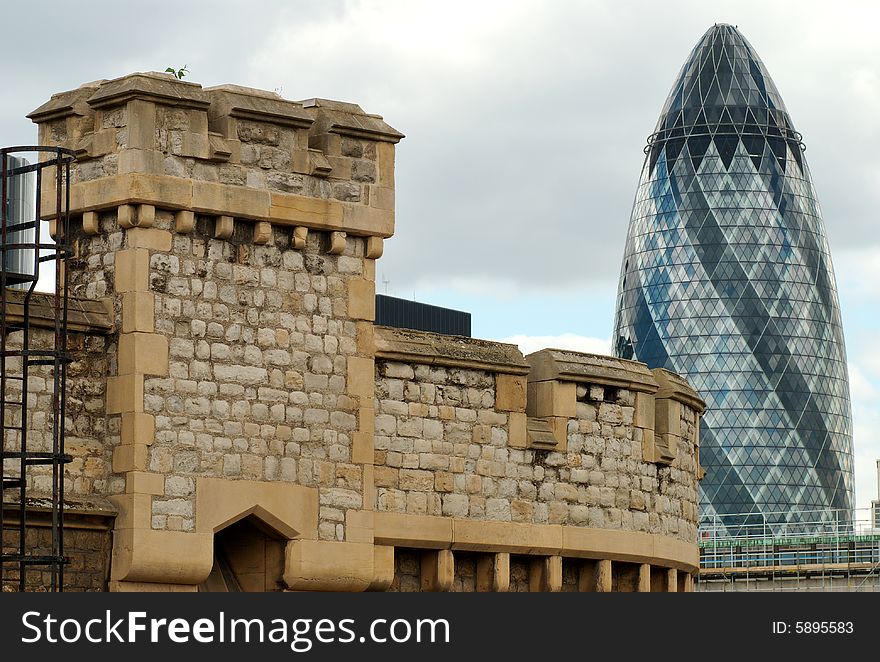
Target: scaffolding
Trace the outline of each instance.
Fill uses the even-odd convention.
[[[797,512],[725,515],[704,518],[699,529],[700,569],[697,590],[801,590],[834,591],[880,590],[880,531],[873,520],[871,509],[842,510],[818,509]],[[731,521],[741,522],[741,526],[731,527]]]
[[[63,465],[71,460],[64,448],[66,366],[70,360],[67,350],[67,325],[68,299],[65,284],[66,262],[70,254],[69,237],[69,199],[70,167],[75,157],[71,150],[49,147],[12,147],[0,149],[0,493],[3,499],[0,514],[0,585],[3,591],[62,590],[65,559],[63,533],[64,501]],[[43,383],[51,387],[51,408],[44,421],[32,415],[33,386]],[[53,324],[49,333],[33,333],[30,316],[38,306],[44,309],[47,295]],[[33,294],[42,275],[45,286],[54,279],[54,292],[40,295],[38,304]],[[39,535],[29,529],[36,516],[48,522]],[[41,220],[49,219],[48,233],[56,238],[52,242]]]

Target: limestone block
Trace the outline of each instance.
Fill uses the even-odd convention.
[[[525,412],[526,408],[527,382],[525,375],[516,375],[504,374],[498,373],[496,377],[495,408],[498,411]]]
[[[131,471],[126,474],[126,493],[148,494],[153,495],[160,495],[164,494],[164,488],[165,478],[162,474],[156,473],[136,471]]]
[[[535,558],[531,560],[529,568],[529,588],[530,592],[559,592],[562,588],[562,557],[558,555]]]
[[[372,432],[367,432],[357,431],[352,434],[352,442],[351,461],[356,464],[373,464],[375,452],[374,443],[374,436]]]
[[[370,206],[378,209],[394,211],[395,207],[395,193],[393,188],[378,186],[370,186]]]
[[[375,529],[374,534],[377,544],[385,544],[403,547],[436,548],[448,548],[453,539],[453,520],[447,517],[433,516],[421,516],[416,519],[412,516],[401,513],[389,512],[375,512]]]
[[[374,545],[366,543],[307,540],[292,540],[287,546],[285,558],[284,581],[291,590],[332,591],[364,591],[374,582]]]
[[[118,520],[113,537],[113,548],[111,564],[111,580],[122,581],[198,585],[207,578],[213,565],[213,535],[206,534],[153,530],[146,528],[120,528]]]
[[[146,332],[150,333],[155,331],[155,323],[154,319],[155,309],[155,295],[148,292],[134,291],[124,293],[122,297],[122,332],[125,334],[133,332]]]
[[[298,226],[293,228],[291,235],[291,247],[298,250],[305,248],[308,232],[308,227]]]
[[[386,237],[392,236],[394,232],[394,211],[373,208],[359,204],[345,203],[343,209],[342,226],[354,233]]]
[[[655,427],[655,399],[653,394],[641,392],[635,392],[634,416],[633,425],[640,428],[653,430]]]
[[[118,206],[117,211],[117,223],[122,228],[131,228],[137,226],[135,206],[128,204]]]
[[[171,250],[172,240],[172,236],[170,232],[165,230],[151,228],[139,224],[138,226],[130,229],[126,232],[126,237],[128,248],[143,248],[155,251],[167,252]]]
[[[180,155],[186,157],[193,157],[199,159],[212,159],[216,157],[212,150],[207,133],[203,134],[186,131],[183,135]],[[224,155],[220,152],[215,155],[222,158],[215,160],[221,160]]]
[[[155,213],[156,209],[154,205],[146,204],[138,205],[136,223],[137,227],[144,228],[149,228],[155,223]]]
[[[346,232],[334,231],[329,233],[329,246],[327,250],[328,253],[334,255],[339,255],[344,252],[346,244]]]
[[[364,354],[370,356],[374,355],[375,351],[375,344],[374,325],[372,321],[360,321],[356,323],[356,346],[358,354]]]
[[[191,183],[192,191],[192,202],[190,207],[194,212],[216,215],[227,215],[235,217],[257,220],[265,219],[270,217],[270,206],[271,194],[267,191],[244,186],[199,180],[186,180]]]
[[[521,554],[558,555],[563,546],[563,527],[559,525],[535,525],[509,522],[463,519],[455,520],[453,549],[483,551],[489,546],[495,551],[504,551]]]
[[[678,572],[676,568],[668,568],[666,571],[666,592],[677,592],[678,588]]]
[[[519,412],[513,412],[509,414],[508,441],[508,446],[515,448],[528,448],[527,427],[527,417],[525,413]]]
[[[539,418],[555,416],[560,417],[575,417],[577,409],[576,386],[575,382],[562,382],[554,380],[546,381],[530,382],[528,386],[527,413],[531,416]]]
[[[393,581],[395,572],[394,553],[394,547],[379,545],[374,546],[374,569],[373,580],[367,588],[368,591],[386,591],[391,585]]]
[[[375,318],[375,281],[358,278],[351,278],[349,281],[348,296],[348,316],[353,319],[373,321]]]
[[[506,552],[500,552],[481,555],[477,560],[475,588],[479,592],[509,592],[510,580],[510,554]]]
[[[103,129],[95,132],[84,137],[80,142],[77,149],[78,152],[85,151],[85,158],[80,157],[82,160],[96,158],[107,155],[115,151],[116,143],[116,129]]]
[[[327,156],[326,159],[330,166],[329,176],[335,179],[339,179],[347,181],[351,180],[352,176],[352,171],[353,159],[341,156]]]
[[[138,99],[133,99],[127,103],[127,136],[126,147],[145,150],[151,150],[155,149],[156,133],[156,106],[154,102]]]
[[[215,218],[215,225],[214,238],[219,239],[227,239],[233,236],[232,235],[234,230],[234,220],[232,216],[219,216]]]
[[[376,259],[367,258],[363,262],[363,278],[375,282],[376,278],[375,272],[376,264]]]
[[[365,398],[372,398],[375,389],[374,360],[370,358],[354,356],[347,357],[347,391],[349,395]]]
[[[679,437],[681,436],[681,403],[672,399],[664,398],[655,400],[655,430],[658,434],[665,433]]]
[[[340,202],[286,193],[280,193],[272,192],[271,197],[271,205],[269,215],[273,222],[295,226],[304,225],[308,227],[323,229],[328,229],[341,226],[343,218],[343,208]]]
[[[651,568],[650,564],[644,563],[639,565],[637,591],[640,592],[651,592]]]
[[[149,290],[149,250],[141,248],[118,251],[115,256],[114,279],[116,292],[121,293],[138,291],[145,292]]]
[[[139,528],[151,528],[151,514],[152,494],[125,493],[108,497],[111,502],[117,507],[118,514],[114,526],[119,530]]]
[[[365,256],[367,259],[374,260],[380,258],[383,253],[383,245],[384,241],[382,237],[370,236],[366,238]]]
[[[646,429],[642,431],[642,459],[646,462],[655,462],[656,452],[655,453],[654,432],[652,429]]]
[[[446,592],[451,590],[454,582],[454,560],[453,551],[446,549],[424,551],[421,556],[421,570],[420,575],[421,591],[426,592]]]
[[[346,541],[351,542],[360,542],[373,543],[374,518],[374,512],[367,510],[352,510],[347,511],[345,517],[345,523]]]
[[[564,452],[567,450],[568,442],[568,426],[569,418],[565,417],[550,417],[543,419],[548,422],[550,426],[557,443],[556,448],[557,451]]]
[[[376,498],[375,475],[375,467],[371,464],[364,464],[362,467],[362,485],[363,497],[362,499],[365,509],[372,510],[375,508]]]
[[[318,503],[318,489],[279,481],[229,480],[223,478],[197,477],[196,482],[196,530],[200,532],[215,533],[249,515],[254,515],[280,536],[290,539],[298,537],[313,539],[317,537]]]
[[[611,592],[612,582],[612,574],[611,559],[599,559],[595,565],[595,588],[596,592]]]
[[[254,223],[253,243],[257,245],[264,245],[268,243],[272,236],[272,227],[269,222],[259,221]]]
[[[143,412],[144,380],[143,374],[128,374],[121,376],[108,377],[106,392],[106,411],[107,415],[127,412]]]
[[[155,439],[155,417],[151,414],[135,412],[122,413],[120,427],[120,442],[122,445],[139,444],[147,445],[152,444]]]
[[[148,463],[148,447],[143,444],[118,445],[113,451],[112,460],[112,469],[114,473],[124,473],[130,471],[145,471]]]
[[[143,173],[160,175],[164,173],[164,154],[158,150],[144,149],[129,149],[124,149],[119,152],[117,169],[119,174],[134,173]]]
[[[169,347],[168,338],[162,334],[136,332],[136,333],[121,334],[119,338],[118,363],[118,370],[120,375],[136,374],[147,374],[161,376],[167,376],[169,367],[168,355]]]
[[[190,210],[177,210],[174,215],[174,227],[176,232],[182,234],[187,234],[193,230],[195,223],[195,214]]]
[[[86,234],[91,235],[96,235],[100,232],[99,225],[99,220],[98,213],[93,211],[83,213],[83,229]]]
[[[386,142],[380,142],[376,144],[378,172],[377,173],[377,182],[379,185],[393,189],[394,185],[394,145]]]

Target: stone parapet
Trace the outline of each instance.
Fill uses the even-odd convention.
[[[69,332],[89,334],[104,334],[110,332],[113,327],[112,313],[103,302],[70,297],[68,301],[67,320],[67,328]],[[43,329],[54,329],[56,314],[52,295],[37,292],[31,295],[29,317],[32,327]],[[9,325],[17,325],[23,321],[24,309],[24,291],[8,289],[6,299],[6,308],[3,312]]]
[[[394,144],[404,137],[376,115],[367,114],[355,104],[316,99],[301,102],[287,101],[275,93],[230,85],[206,88],[159,73],[139,73],[108,81],[97,81],[57,95],[28,116],[40,126],[40,142],[75,149],[78,158],[72,177],[70,212],[82,217],[83,227],[90,235],[100,231],[100,214],[114,212],[120,227],[151,227],[157,208],[177,213],[176,230],[185,234],[192,227],[191,213],[214,217],[215,233],[223,233],[221,226],[239,221],[382,238],[394,234]],[[51,219],[54,202],[48,196],[43,202],[44,216]],[[259,243],[266,230],[254,227],[254,242]]]

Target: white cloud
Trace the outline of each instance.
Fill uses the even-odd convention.
[[[517,344],[523,354],[529,354],[546,348],[565,349],[587,353],[607,355],[611,354],[611,344],[610,339],[605,339],[583,336],[571,333],[566,333],[555,336],[533,336],[518,334],[499,340],[503,342]]]

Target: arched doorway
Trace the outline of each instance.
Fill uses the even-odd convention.
[[[284,568],[286,539],[253,514],[217,532],[214,538],[214,563],[210,575],[199,587],[199,592],[255,592],[282,591],[285,587],[282,578]]]

